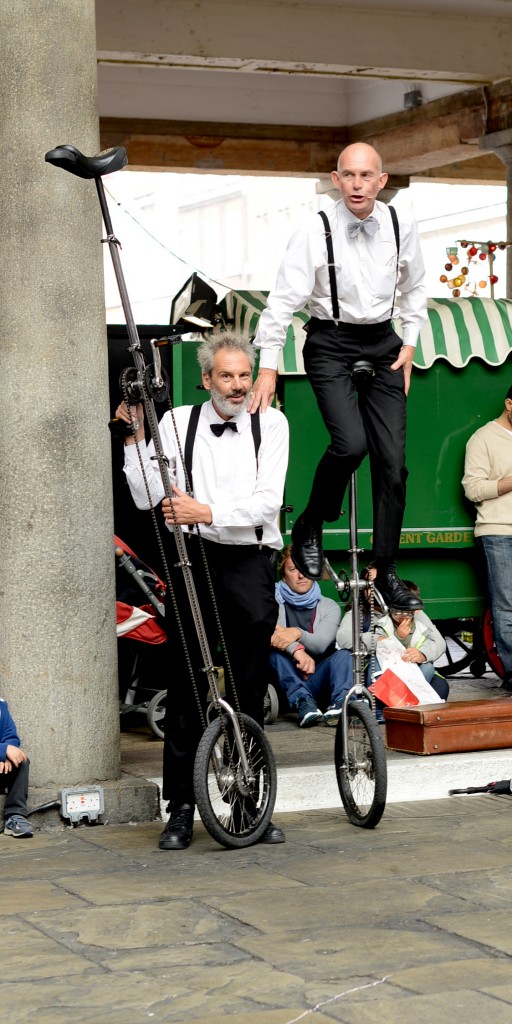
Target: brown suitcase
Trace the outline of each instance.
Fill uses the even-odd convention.
[[[432,754],[473,751],[512,747],[512,697],[499,698],[488,700],[460,701],[411,707],[384,708],[384,715],[386,726],[386,744],[388,749],[419,754]]]

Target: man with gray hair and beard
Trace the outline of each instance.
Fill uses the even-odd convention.
[[[288,459],[288,424],[283,414],[270,406],[257,418],[247,412],[254,362],[254,347],[235,334],[228,332],[212,336],[201,344],[197,353],[204,386],[211,398],[200,406],[183,406],[174,410],[175,429],[171,412],[165,413],[160,422],[161,444],[168,461],[173,493],[172,507],[165,493],[154,455],[153,443],[145,444],[142,405],[137,406],[137,437],[153,506],[160,502],[170,532],[175,524],[182,526],[210,649],[214,654],[218,641],[218,629],[197,534],[200,530],[241,711],[263,726],[269,651],[278,611],[274,593],[275,557],[283,543],[278,524]],[[166,602],[166,622],[170,654],[168,695],[166,709],[163,772],[163,798],[169,801],[170,818],[158,842],[162,850],[186,849],[192,838],[194,809],[193,766],[202,726],[188,667],[185,646],[189,652],[197,691],[204,706],[208,684],[195,628],[174,542],[168,564],[184,634],[182,643],[169,593]],[[125,441],[125,474],[137,507],[146,509],[150,507],[134,439],[130,434]],[[283,843],[284,833],[271,822],[259,842]],[[123,401],[115,414],[130,423],[130,414]],[[192,494],[187,491],[180,449],[186,463]],[[227,697],[230,701],[229,682],[227,678]]]

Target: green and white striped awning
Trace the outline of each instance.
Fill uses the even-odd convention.
[[[428,300],[428,320],[420,334],[414,364],[419,369],[429,369],[437,359],[444,359],[457,369],[464,366],[473,358],[478,358],[491,365],[502,365],[512,350],[512,301],[502,299],[474,298],[456,300],[440,298]],[[249,338],[254,336],[260,314],[265,307],[268,292],[244,291],[230,291],[221,302],[221,311],[234,330]],[[302,353],[305,337],[303,327],[310,317],[306,308],[295,315],[288,331],[286,343],[279,360],[279,373],[304,375]]]

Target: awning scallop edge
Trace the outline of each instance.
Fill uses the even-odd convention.
[[[499,366],[506,360],[512,350],[512,301],[503,299],[477,298],[461,299],[437,298],[428,300],[428,321],[420,333],[414,364],[419,369],[429,369],[438,359],[446,360],[452,367],[463,368],[472,358],[478,358],[490,365]],[[221,312],[231,328],[249,339],[254,336],[260,314],[265,307],[268,291],[230,291],[221,302]],[[303,328],[309,316],[306,309],[294,316],[279,364],[279,372],[284,375],[305,373],[302,354],[305,337]]]

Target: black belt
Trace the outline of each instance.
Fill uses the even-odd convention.
[[[306,324],[308,338],[313,332],[318,331],[337,329],[345,329],[349,330],[355,334],[365,334],[375,332],[381,329],[388,330],[392,323],[390,319],[376,322],[361,324],[338,320],[329,320],[313,317]]]

